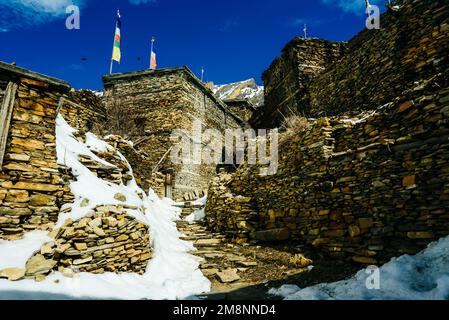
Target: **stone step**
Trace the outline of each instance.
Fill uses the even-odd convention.
[[[202,250],[192,251],[189,253],[195,254],[193,255],[203,256],[207,254],[226,254],[222,252],[215,249],[211,250]],[[202,249],[204,249],[203,247]]]
[[[213,247],[221,245],[222,242],[221,239],[200,239],[195,242],[194,245],[200,247]]]
[[[201,263],[200,265],[200,269],[206,269],[215,268],[219,268],[219,265],[214,263],[209,263],[205,262],[207,263]]]

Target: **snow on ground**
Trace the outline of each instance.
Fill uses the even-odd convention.
[[[118,274],[108,273],[97,275],[81,272],[77,278],[67,278],[56,272],[37,284],[34,280],[23,280],[15,282],[0,279],[0,299],[15,299],[23,297],[30,299],[52,298],[57,299],[86,298],[135,299],[182,299],[194,295],[210,291],[210,281],[199,271],[199,259],[187,252],[194,249],[193,244],[179,239],[181,235],[177,230],[175,220],[179,219],[180,210],[167,200],[161,200],[151,189],[147,196],[137,185],[133,178],[126,186],[112,184],[98,178],[78,160],[78,154],[87,155],[107,166],[113,166],[91,152],[109,150],[113,148],[92,134],[88,134],[85,144],[77,140],[72,134],[76,131],[70,127],[62,117],[58,115],[56,128],[58,162],[70,168],[77,180],[71,183],[71,189],[76,199],[74,203],[64,206],[72,208],[70,212],[60,215],[57,226],[61,225],[69,218],[77,221],[98,205],[124,204],[114,199],[115,193],[121,193],[127,197],[126,204],[137,206],[138,210],[128,210],[129,214],[150,226],[151,243],[153,248],[153,259],[149,262],[146,273],[142,275],[127,273]],[[49,240],[44,232],[28,233],[24,239],[16,241],[0,241],[0,268],[23,267],[26,261],[41,245]],[[89,199],[89,205],[81,208],[80,205],[83,198]],[[21,253],[14,256],[14,252]]]
[[[198,206],[202,206],[202,208],[194,212],[185,218],[185,221],[192,223],[202,221],[205,217],[205,208],[207,200],[207,196],[205,196],[201,198],[196,200],[197,201],[192,202],[193,205]]]
[[[367,289],[366,281],[372,274],[363,269],[350,279],[329,284],[325,283],[303,289],[293,285],[285,285],[278,289],[271,289],[268,293],[283,297],[288,300],[327,300],[331,299],[344,300],[449,300],[449,236],[429,245],[428,248],[414,256],[406,255],[393,259],[379,269],[380,273],[380,289]]]
[[[207,202],[207,195],[203,197],[192,202],[192,205],[199,206],[205,206]]]
[[[47,232],[41,231],[33,231],[26,234],[22,239],[12,242],[4,240],[0,240],[0,270],[8,268],[12,266],[19,268],[24,268],[27,261],[35,252],[39,250],[44,243],[51,241],[51,238],[49,237]],[[10,244],[14,243],[14,245]]]
[[[186,221],[190,223],[193,223],[203,221],[203,220],[205,217],[205,208],[202,208],[194,212],[185,218],[185,222]]]

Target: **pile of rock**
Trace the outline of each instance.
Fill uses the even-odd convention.
[[[84,218],[74,222],[67,220],[62,227],[52,231],[51,235],[56,241],[44,245],[39,253],[47,259],[55,261],[55,267],[64,274],[76,270],[81,272],[102,273],[106,271],[111,272],[133,272],[143,274],[152,255],[149,243],[150,238],[148,226],[138,221],[133,217],[126,213],[127,209],[137,209],[129,206],[104,206],[98,207]],[[64,271],[68,268],[72,271]]]
[[[143,274],[152,255],[151,248],[149,244],[149,231],[147,226],[126,213],[126,209],[137,209],[125,205],[123,206],[106,206],[98,207],[85,217],[75,222],[67,220],[62,227],[54,229],[50,234],[54,241],[45,243],[37,253],[28,260],[25,269],[10,268],[0,271],[0,276],[12,280],[18,280],[24,278],[33,278],[40,280],[53,271],[60,271],[64,276],[72,277],[81,272],[99,273],[110,272],[130,272]]]

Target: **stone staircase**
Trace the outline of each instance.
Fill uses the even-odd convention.
[[[218,282],[225,283],[233,283],[242,280],[238,273],[243,272],[249,267],[258,265],[257,263],[245,256],[238,253],[234,244],[228,243],[223,235],[209,231],[201,222],[190,223],[183,221],[178,221],[178,230],[185,236],[180,239],[192,242],[196,249],[190,253],[202,258],[200,268],[204,275],[210,279],[214,283]]]
[[[228,296],[238,292],[244,288],[262,287],[269,280],[281,280],[306,271],[312,262],[301,255],[281,248],[268,247],[251,244],[241,244],[233,243],[223,235],[210,231],[202,221],[189,222],[184,219],[197,210],[201,209],[201,205],[194,205],[192,201],[178,204],[182,211],[181,217],[177,224],[177,228],[183,235],[182,240],[192,242],[195,248],[191,253],[201,258],[200,267],[203,274],[211,281],[212,287],[211,293],[207,295],[219,296],[224,295]],[[266,289],[262,288],[261,292],[265,294]]]
[[[188,216],[204,207],[203,205],[199,204],[195,204],[195,201],[187,201],[183,202],[180,202],[178,206],[176,206],[182,209],[181,216],[183,220]]]
[[[202,222],[198,221],[191,223],[184,220],[194,212],[201,209],[204,206],[195,204],[194,201],[187,201],[178,205],[182,209],[181,220],[177,221],[178,230],[184,235],[181,239],[187,241],[192,242],[196,249],[190,253],[202,258],[200,268],[204,275],[209,278],[215,287],[220,283],[224,284],[235,283],[241,281],[242,277],[238,274],[244,272],[249,268],[258,265],[252,257],[248,257],[238,250],[238,246],[227,241],[224,235],[210,231]]]

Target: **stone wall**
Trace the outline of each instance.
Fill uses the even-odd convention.
[[[395,3],[401,8],[397,11],[387,10],[381,17],[381,30],[364,29],[346,44],[334,44],[318,39],[295,38],[284,48],[282,57],[276,59],[263,76],[265,84],[265,107],[255,114],[250,123],[257,127],[267,127],[280,126],[283,119],[291,113],[301,114],[310,117],[334,116],[349,112],[355,113],[363,110],[374,109],[392,100],[419,81],[440,73],[446,75],[442,80],[441,87],[449,85],[449,66],[449,4],[444,0],[400,0]]]
[[[60,97],[70,88],[65,82],[29,72],[23,69],[4,64],[0,64],[0,77],[18,85],[11,117],[11,122],[7,129],[7,140],[3,163],[0,173],[0,239],[15,239],[19,237],[25,232],[37,229],[49,229],[57,219],[60,207],[64,201],[64,195],[68,188],[63,180],[56,161],[55,117]]]
[[[16,94],[10,122],[7,133],[6,148],[0,174],[0,238],[13,239],[20,237],[25,232],[37,229],[50,229],[57,220],[60,208],[63,204],[71,202],[73,198],[68,187],[68,176],[66,170],[57,165],[55,127],[56,116],[59,111],[74,128],[78,128],[82,133],[97,128],[101,131],[102,124],[106,121],[105,111],[100,100],[88,91],[79,92],[71,91],[67,83],[17,67],[1,63],[0,68],[0,78],[3,82],[16,83],[18,87]]]
[[[117,112],[117,118],[125,117],[129,118],[126,122],[132,124],[128,130],[129,139],[139,144],[139,148],[147,154],[152,174],[145,173],[143,179],[157,190],[163,190],[162,196],[166,196],[165,187],[160,185],[160,177],[156,177],[156,171],[165,176],[170,173],[173,178],[173,198],[181,199],[184,194],[206,189],[210,179],[215,173],[215,166],[183,165],[174,165],[170,160],[170,148],[173,144],[169,137],[174,129],[182,129],[191,132],[194,120],[199,120],[204,128],[215,128],[222,130],[228,127],[234,128],[244,125],[243,121],[235,115],[204,86],[187,68],[183,67],[175,69],[165,69],[108,76],[104,77],[105,89],[104,100],[110,116]],[[126,124],[109,127],[120,129]]]
[[[381,30],[364,30],[348,43],[348,54],[328,72],[317,79],[311,84],[311,105],[310,114],[317,115],[335,115],[343,112],[363,110],[376,107],[388,102],[413,85],[415,81],[428,78],[439,73],[447,73],[440,86],[447,86],[449,82],[447,71],[449,67],[449,3],[444,0],[403,0],[397,2],[401,9],[397,12],[390,10],[381,16]]]
[[[101,135],[108,130],[105,126],[107,122],[107,118],[106,109],[101,99],[92,92],[87,90],[82,90],[78,91],[72,90],[64,97],[64,99],[60,104],[60,112],[64,119],[69,123],[71,127],[75,128],[84,132],[93,132]]]
[[[326,70],[333,67],[338,60],[343,56],[346,47],[346,43],[335,43],[320,39],[306,39],[298,37],[288,43],[282,51],[282,56],[274,60],[269,69],[264,72],[262,76],[265,88],[265,105],[257,110],[250,122],[254,127],[261,128],[272,128],[280,126],[285,118],[291,115],[304,114],[308,112],[309,101],[308,96],[309,86],[311,81]]]
[[[310,129],[281,140],[279,170],[275,176],[259,177],[257,167],[242,166],[236,174],[218,177],[211,186],[206,211],[207,222],[215,230],[225,232],[240,242],[251,240],[268,241],[292,239],[300,241],[334,257],[351,259],[356,262],[369,264],[386,262],[390,257],[408,253],[416,253],[432,241],[449,234],[449,88],[441,89],[439,84],[444,77],[421,82],[403,96],[373,113],[360,114],[357,118],[322,118],[312,124]]]
[[[256,109],[252,103],[248,100],[242,99],[243,100],[238,99],[235,99],[231,100],[223,100],[223,102],[227,105],[230,110],[236,114],[242,119],[247,122],[250,120],[256,110]]]
[[[92,213],[77,221],[67,220],[62,227],[53,230],[50,235],[54,240],[43,245],[39,251],[27,261],[26,277],[34,277],[47,274],[52,270],[58,271],[66,276],[71,277],[80,272],[100,273],[109,272],[131,272],[143,274],[152,255],[149,243],[150,238],[148,226],[139,222],[133,217],[126,214],[126,210],[122,207],[114,206],[103,206],[95,208]]]

